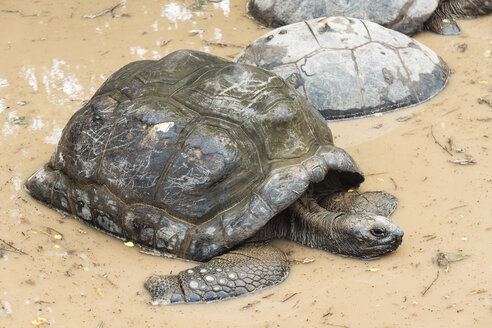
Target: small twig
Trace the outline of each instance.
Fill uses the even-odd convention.
[[[102,321],[98,324],[97,328],[103,328],[104,325],[104,321]]]
[[[283,300],[282,301],[282,302],[286,302],[287,301],[299,293],[297,292],[295,293],[294,293],[289,296]]]
[[[0,243],[1,242],[9,247],[15,251],[19,253],[24,255],[28,255],[27,253],[20,249],[14,246],[10,243],[2,239],[0,239]],[[6,251],[8,251],[8,249],[3,249]]]
[[[398,190],[398,187],[396,182],[391,176],[390,179],[392,182],[394,186],[394,190]]]
[[[216,42],[207,40],[202,40],[202,44],[203,43],[208,46],[228,47],[238,48],[240,49],[244,48],[244,46],[233,44],[226,43],[219,41]]]
[[[439,277],[439,273],[440,273],[438,269],[437,274],[435,278],[427,288],[422,292],[422,296],[424,296],[427,292],[433,285],[437,280]]]
[[[462,205],[448,209],[451,210],[455,210],[461,208],[469,206],[466,204],[464,204]]]
[[[324,322],[325,326],[326,325],[337,327],[345,328],[349,328],[348,326],[344,325],[335,324],[327,322]]]
[[[98,13],[94,14],[87,14],[82,16],[82,18],[92,19],[95,18],[111,13],[112,14],[115,9],[123,5],[124,2],[122,1]]]
[[[433,132],[433,127],[431,124],[430,129],[431,135],[433,138],[435,143],[438,145],[451,156],[453,156],[451,152],[445,147],[440,143],[437,140]]]
[[[377,173],[372,173],[364,175],[367,177],[369,176],[380,175],[384,175],[388,173],[389,172],[381,172]]]
[[[245,306],[242,307],[241,310],[245,310],[250,308],[254,305],[259,303],[261,301],[256,301],[249,303]]]

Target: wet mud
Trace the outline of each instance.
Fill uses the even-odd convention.
[[[187,48],[206,51],[231,59],[246,45],[268,31],[245,14],[246,0],[198,1],[128,1],[122,6],[110,0],[57,2],[4,1],[0,2],[0,214],[0,327],[384,327],[490,327],[492,320],[492,140],[492,109],[490,102],[492,83],[492,17],[460,21],[461,36],[445,37],[429,33],[420,33],[414,37],[440,55],[453,71],[449,83],[441,93],[429,101],[414,107],[374,117],[330,123],[337,145],[348,150],[367,174],[361,190],[382,190],[393,193],[401,202],[392,219],[405,231],[403,243],[395,253],[373,261],[345,258],[284,241],[275,241],[277,246],[302,263],[294,265],[286,281],[278,286],[255,294],[222,303],[153,307],[143,284],[148,275],[174,273],[193,266],[191,262],[142,254],[137,247],[106,235],[35,201],[23,189],[23,181],[50,158],[66,122],[114,71],[128,62],[141,59],[157,59],[177,49]]]

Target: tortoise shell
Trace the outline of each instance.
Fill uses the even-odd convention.
[[[27,180],[26,189],[37,199],[80,218],[87,223],[114,235],[166,253],[189,259],[204,261],[224,252],[250,237],[278,213],[282,211],[303,194],[310,184],[323,181],[328,171],[339,172],[348,187],[358,185],[363,179],[360,169],[347,153],[333,145],[331,132],[317,111],[300,95],[282,79],[273,73],[249,65],[237,64],[209,54],[182,49],[156,61],[139,61],[128,64],[110,76],[86,105],[74,114],[64,129],[57,148],[50,161]]]
[[[252,16],[268,26],[277,27],[315,18],[330,16],[344,16],[363,19],[371,21],[400,32],[411,35],[421,30],[424,24],[434,12],[439,4],[439,0],[416,0],[412,1],[404,0],[367,0],[363,1],[357,0],[285,0],[281,1],[275,0],[250,0],[248,4],[248,9]]]
[[[449,75],[447,65],[431,50],[417,41],[405,35],[368,21],[344,17],[331,17],[301,22],[275,29],[251,43],[233,61],[253,65],[273,71],[288,81],[301,93],[329,120],[364,116],[388,111],[418,104],[434,96],[446,85]]]

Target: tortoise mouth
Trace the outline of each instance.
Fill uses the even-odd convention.
[[[362,257],[365,258],[376,258],[391,252],[397,249],[399,245],[396,245],[387,244],[383,245],[376,245],[368,247],[363,250],[363,254]]]
[[[399,247],[402,242],[402,236],[398,235],[390,239],[390,241],[386,243],[369,246],[361,248],[361,257],[368,259],[369,258],[375,258],[390,253],[394,251]]]

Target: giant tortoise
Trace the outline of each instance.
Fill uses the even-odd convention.
[[[427,29],[440,34],[448,35],[459,34],[460,30],[454,19],[461,18],[474,17],[492,13],[492,1],[487,0],[361,0],[251,0],[248,3],[248,11],[257,19],[268,26],[277,27],[315,18],[330,16],[345,16],[369,20],[400,32],[411,35],[423,29]]]
[[[50,206],[68,213],[109,234],[176,257],[205,262],[191,269],[169,276],[152,275],[145,283],[155,303],[210,302],[238,296],[280,283],[288,275],[289,261],[280,250],[265,243],[272,238],[285,238],[312,247],[352,257],[373,258],[393,251],[401,244],[403,233],[388,217],[395,210],[396,198],[383,192],[347,192],[364,181],[362,172],[349,154],[333,145],[331,132],[317,111],[298,93],[282,79],[273,73],[248,65],[238,64],[199,51],[180,50],[157,61],[147,60],[130,63],[111,75],[86,105],[74,114],[64,129],[58,145],[49,162],[28,178],[24,186],[32,196]]]

